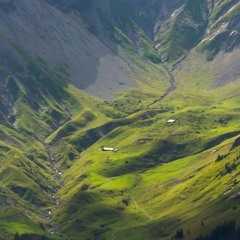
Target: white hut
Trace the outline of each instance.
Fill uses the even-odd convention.
[[[167,123],[175,123],[176,121],[176,119],[171,119],[167,120]]]

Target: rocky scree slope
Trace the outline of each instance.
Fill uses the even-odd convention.
[[[127,68],[122,60],[91,34],[87,32],[80,17],[76,18],[72,18],[43,1],[22,1],[21,3],[17,1],[3,1],[1,4],[1,38],[5,43],[3,50],[11,49],[15,56],[20,49],[34,59],[39,60],[39,62],[46,64],[47,68],[52,72],[58,73],[64,79],[73,83],[78,87],[91,93],[107,99],[113,97],[114,91],[136,86],[135,82],[127,75]],[[20,59],[18,52],[18,57],[9,55],[15,62],[16,68],[25,62]],[[119,82],[124,84],[120,85]]]

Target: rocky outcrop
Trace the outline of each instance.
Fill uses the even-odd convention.
[[[227,52],[231,52],[235,46],[237,46],[240,42],[240,21],[238,15],[240,8],[239,2],[235,0],[230,1],[212,1],[209,17],[209,22],[207,27],[206,34],[201,43],[201,48],[206,52],[207,56],[207,60],[211,60],[221,51]]]

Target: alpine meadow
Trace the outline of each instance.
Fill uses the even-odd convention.
[[[236,0],[0,0],[0,240],[198,240],[240,240],[240,2]]]

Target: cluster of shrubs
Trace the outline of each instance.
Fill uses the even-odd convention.
[[[216,158],[215,162],[218,162],[222,160],[227,157],[227,154],[223,154],[223,155],[218,154],[217,158]],[[236,161],[240,160],[240,155],[236,156],[237,157],[233,160]]]
[[[219,153],[215,161],[216,162],[222,161],[227,155],[221,155]]]
[[[235,158],[234,159],[234,160],[225,164],[224,168],[220,173],[221,176],[223,176],[230,173],[235,170],[240,163],[239,161],[240,159],[240,155],[239,155]],[[221,155],[219,153],[215,161],[215,162],[219,162],[221,161],[225,158],[226,158],[227,155]]]
[[[195,240],[239,240],[240,238],[240,227],[237,227],[236,221],[231,221],[227,222],[222,223],[224,224],[220,224],[215,228],[214,228],[210,234],[206,236],[200,236],[194,239]]]
[[[234,160],[234,161],[230,163],[226,163],[223,170],[220,172],[221,176],[223,176],[230,173],[236,169],[239,164],[239,163]]]
[[[180,229],[178,229],[174,236],[174,239],[183,239],[184,238],[184,234],[182,228]]]
[[[19,235],[17,232],[14,237],[14,240],[52,240],[44,235],[28,234],[27,233],[25,234]]]
[[[212,230],[210,234],[203,236],[201,235],[191,240],[240,240],[240,227],[237,227],[236,221],[234,220],[228,222],[227,221],[221,224],[220,224]],[[172,240],[183,240],[185,236],[190,234],[190,231],[184,232],[182,228],[179,228],[171,239]],[[201,223],[201,227],[204,227],[204,223],[202,221]]]

